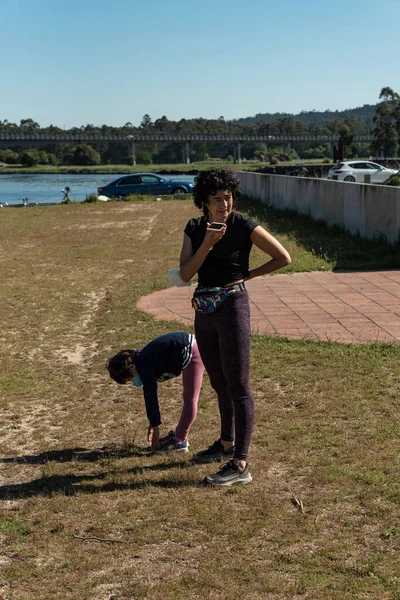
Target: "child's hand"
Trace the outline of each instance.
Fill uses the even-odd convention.
[[[159,433],[159,429],[158,427],[154,427],[152,436],[151,443],[152,450],[156,450],[160,449]]]

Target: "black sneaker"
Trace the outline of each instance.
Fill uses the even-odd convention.
[[[239,473],[239,468],[237,464],[234,460],[230,460],[229,462],[222,466],[220,470],[214,475],[207,476],[204,480],[204,482],[210,485],[227,486],[231,486],[238,483],[241,484],[246,484],[252,482],[252,477],[248,469],[247,464],[243,471]]]
[[[193,458],[196,463],[201,463],[203,464],[208,463],[219,462],[227,460],[233,457],[234,447],[225,450],[219,439],[217,440],[205,450],[199,452],[194,454]]]

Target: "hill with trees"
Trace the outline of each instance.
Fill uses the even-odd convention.
[[[31,118],[23,119],[18,124],[0,120],[0,132],[45,133],[71,133],[77,138],[77,143],[44,143],[31,149],[14,147],[0,150],[0,160],[7,163],[42,164],[132,164],[131,145],[127,139],[136,133],[192,134],[261,135],[275,136],[282,135],[302,135],[337,136],[339,142],[346,146],[346,157],[365,157],[375,151],[395,155],[400,137],[400,96],[390,88],[382,88],[380,103],[342,111],[303,111],[296,115],[281,113],[260,113],[254,116],[233,120],[196,118],[171,121],[165,116],[153,121],[149,114],[144,115],[140,124],[136,126],[129,121],[119,128],[107,125],[97,126],[90,124],[65,130],[53,125],[43,128]],[[331,147],[330,143],[310,142],[295,142],[290,150],[279,145],[250,142],[242,144],[241,152],[242,158],[250,160],[273,161],[302,158],[307,159],[331,157]],[[180,144],[166,142],[141,142],[137,148],[137,162],[141,164],[182,163],[182,148]],[[206,142],[198,141],[190,144],[190,161],[194,162],[215,159],[233,160],[235,149],[232,142]],[[126,143],[110,143],[106,141],[93,141],[89,146],[78,139],[80,134],[110,135],[117,134],[127,138]],[[353,142],[354,136],[372,134],[374,138],[373,145]]]
[[[259,113],[252,117],[241,118],[233,120],[232,122],[244,125],[256,125],[262,123],[275,123],[285,118],[293,118],[307,126],[312,125],[323,125],[328,123],[333,120],[341,120],[345,121],[352,120],[358,120],[366,128],[371,128],[373,124],[373,119],[377,106],[367,104],[361,107],[339,111],[330,111],[332,110],[318,111],[314,110],[308,111],[303,111],[295,115],[287,113]]]

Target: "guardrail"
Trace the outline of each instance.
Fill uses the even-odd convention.
[[[7,132],[0,132],[0,140],[43,141],[102,141],[119,142],[172,141],[180,142],[199,141],[253,142],[267,142],[271,143],[280,142],[302,142],[309,141],[338,143],[338,136],[299,135],[243,135],[239,134],[235,135],[221,134],[165,134],[161,133],[122,135],[121,134],[109,135],[78,133],[71,134],[67,133],[60,134],[34,133],[26,133],[26,134]],[[372,136],[354,136],[354,142],[372,142]]]

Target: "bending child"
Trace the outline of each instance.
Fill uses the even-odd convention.
[[[201,359],[194,336],[183,332],[173,332],[158,337],[154,339],[142,349],[129,349],[123,350],[108,360],[107,367],[111,378],[119,384],[125,384],[131,382],[133,386],[142,387],[149,424],[147,436],[153,450],[162,451],[188,451],[189,445],[187,437],[191,426],[196,418],[198,401],[204,370],[204,366]],[[161,421],[158,397],[158,383],[177,377],[182,373],[183,388],[183,407],[179,422],[175,431],[170,431],[167,436],[160,437],[159,428]]]

